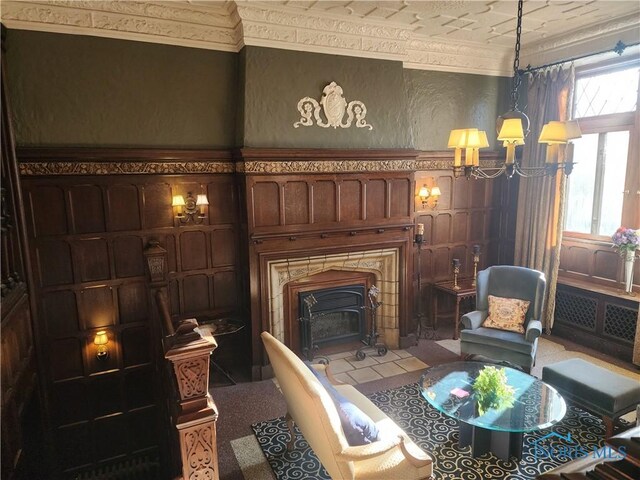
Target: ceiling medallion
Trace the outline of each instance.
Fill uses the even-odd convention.
[[[366,107],[363,102],[356,100],[347,103],[343,95],[343,89],[333,81],[323,89],[323,94],[320,102],[310,97],[304,97],[297,103],[297,108],[301,116],[300,120],[293,124],[294,128],[301,126],[310,126],[314,125],[314,118],[317,125],[324,128],[349,128],[352,124],[355,116],[355,127],[373,129],[372,125],[366,123],[365,118],[367,111]],[[326,121],[321,116],[321,110],[323,111]]]

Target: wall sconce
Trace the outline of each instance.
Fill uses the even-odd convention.
[[[202,223],[202,219],[206,218],[206,213],[205,209],[209,204],[206,194],[199,194],[195,198],[192,193],[188,192],[186,199],[181,195],[174,195],[172,201],[172,207],[177,209],[176,219],[177,217],[180,221],[180,222],[185,224],[189,222],[192,222],[196,224]]]
[[[430,208],[435,209],[437,206],[438,202],[441,192],[438,186],[432,187],[430,191],[425,183],[420,189],[418,193],[422,203],[422,208],[425,209],[428,205],[428,201],[430,198],[434,198],[433,204]]]
[[[106,345],[107,345],[109,341],[108,336],[106,331],[101,330],[96,333],[93,344],[94,343],[97,347],[96,357],[102,361],[106,360],[109,356],[109,353]]]

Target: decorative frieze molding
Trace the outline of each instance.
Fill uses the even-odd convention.
[[[483,31],[472,37],[454,34],[448,42],[446,33],[467,28],[449,20],[472,15],[480,21],[483,15],[492,15],[495,2],[487,2],[485,10],[465,13],[465,2],[434,2],[432,9],[441,10],[443,14],[424,19],[416,12],[411,21],[406,18],[403,22],[374,16],[337,14],[327,9],[264,1],[195,2],[68,0],[2,0],[1,21],[10,28],[90,35],[235,52],[247,45],[401,61],[408,68],[510,76],[513,47],[503,42],[495,42]],[[523,44],[521,64],[536,65],[600,49],[610,48],[619,39],[627,43],[637,39],[640,22],[637,13],[597,23],[576,31],[554,35],[539,42]],[[433,27],[438,33],[430,34]]]
[[[210,6],[197,6],[175,2],[144,2],[127,0],[117,1],[99,1],[47,0],[19,1],[8,0],[2,2],[1,21],[9,28],[100,36],[106,37],[235,52],[239,50],[236,29],[238,18],[224,6],[213,2]]]
[[[245,148],[235,152],[236,161],[232,161],[232,152],[228,150],[189,150],[133,149],[33,148],[21,148],[18,153],[20,175],[26,176],[81,175],[226,174],[240,173],[249,174],[308,174],[331,173],[386,172],[445,170],[452,168],[453,151],[418,151],[410,149],[386,149],[379,150],[357,149],[340,150],[330,149],[271,149]],[[489,167],[500,166],[504,160],[500,152],[481,152],[481,166]]]
[[[508,76],[512,75],[513,47],[507,48],[495,45],[490,49],[482,46],[467,44],[463,42],[446,43],[417,35],[407,42],[407,53],[404,63],[404,68],[434,70],[465,73],[475,73],[499,76]]]
[[[214,174],[235,173],[234,163],[220,162],[73,162],[55,161],[53,162],[28,162],[19,164],[20,174],[24,176],[69,175],[128,175],[151,174]]]
[[[521,65],[541,65],[562,59],[583,55],[600,51],[611,50],[619,40],[627,44],[637,43],[640,36],[640,18],[636,13],[625,17],[614,19],[586,28],[571,32],[565,35],[530,45],[523,45],[521,53]]]

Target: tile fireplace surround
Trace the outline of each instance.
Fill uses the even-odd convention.
[[[272,260],[267,263],[268,278],[269,324],[272,335],[284,342],[286,320],[284,293],[286,285],[290,282],[303,280],[324,272],[331,271],[366,272],[375,275],[375,284],[380,290],[378,301],[383,303],[377,312],[377,326],[382,337],[391,349],[399,349],[399,248],[387,248],[343,253],[310,256],[301,258]]]

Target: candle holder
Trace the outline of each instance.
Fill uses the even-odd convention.
[[[480,249],[480,245],[474,245],[473,248],[473,255],[474,273],[473,275],[472,286],[476,287],[477,283],[477,266],[479,262]]]
[[[453,264],[454,280],[454,284],[453,289],[456,290],[460,290],[461,287],[458,284],[458,276],[460,272],[460,263],[459,259],[453,259],[452,266]]]
[[[418,289],[417,320],[418,330],[417,339],[421,338],[431,340],[440,340],[436,332],[436,331],[432,321],[431,324],[425,324],[428,322],[424,322],[425,316],[422,310],[422,275],[421,264],[422,246],[424,242],[423,226],[421,230],[419,223],[418,232],[414,235],[414,241],[418,248],[418,271],[417,275]]]

